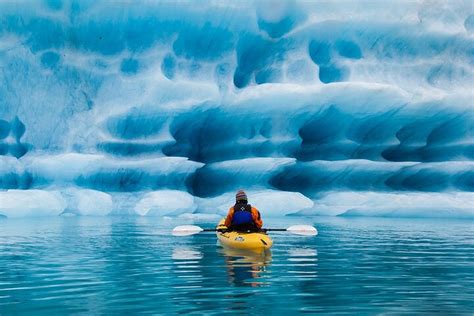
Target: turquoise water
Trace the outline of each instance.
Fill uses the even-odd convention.
[[[347,313],[414,313],[471,314],[474,310],[474,259],[473,222],[401,219],[329,218],[298,219],[292,218],[267,220],[267,226],[280,227],[295,223],[314,223],[320,234],[316,237],[301,237],[279,233],[272,234],[275,243],[270,254],[260,256],[231,253],[217,246],[214,234],[202,234],[191,237],[171,237],[167,234],[173,226],[184,222],[142,218],[57,218],[44,219],[0,220],[0,314],[124,314],[135,313],[158,314],[267,314],[328,312]],[[212,224],[200,223],[208,227]]]

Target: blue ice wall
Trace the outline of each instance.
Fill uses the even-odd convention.
[[[474,192],[474,13],[471,1],[399,1],[391,3],[368,1],[335,2],[321,1],[245,1],[196,5],[191,2],[130,2],[45,0],[45,1],[0,2],[0,190],[79,187],[106,192],[144,192],[167,189],[180,190],[201,198],[217,197],[240,188],[297,192],[316,202],[329,193],[345,191],[406,194]],[[72,152],[75,157],[100,157],[71,175],[63,157]],[[183,169],[180,163],[150,167],[150,162],[164,157],[181,162],[186,157],[190,167]],[[282,159],[291,163],[271,164]]]

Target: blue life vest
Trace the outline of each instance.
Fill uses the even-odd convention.
[[[251,210],[251,205],[249,204],[235,204],[234,207],[234,214],[232,219],[231,226],[232,229],[241,230],[246,230],[255,228],[255,226],[252,215]]]

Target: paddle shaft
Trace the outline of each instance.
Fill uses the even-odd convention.
[[[255,231],[253,230],[243,231],[240,233],[263,233],[279,231],[280,232],[289,232],[293,234],[304,235],[309,236],[313,236],[317,235],[317,231],[314,227],[306,225],[296,225],[286,228],[265,228]],[[198,226],[192,225],[182,225],[174,228],[172,232],[174,236],[187,236],[197,234],[201,232],[222,232],[220,233],[232,232],[233,230],[229,229],[224,226],[219,226],[219,228],[209,228],[204,229]]]
[[[225,229],[203,229],[202,232],[229,232],[233,230]],[[266,228],[259,230],[265,232],[270,231],[287,231],[287,229],[281,228]],[[258,232],[260,231],[255,231]]]

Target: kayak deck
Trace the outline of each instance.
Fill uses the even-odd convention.
[[[228,247],[237,249],[241,249],[264,250],[269,249],[273,243],[272,239],[265,233],[261,232],[238,232],[232,231],[230,232],[217,232],[216,234],[218,239],[222,245]],[[224,219],[219,222],[216,229],[224,229],[228,228],[224,225]]]

